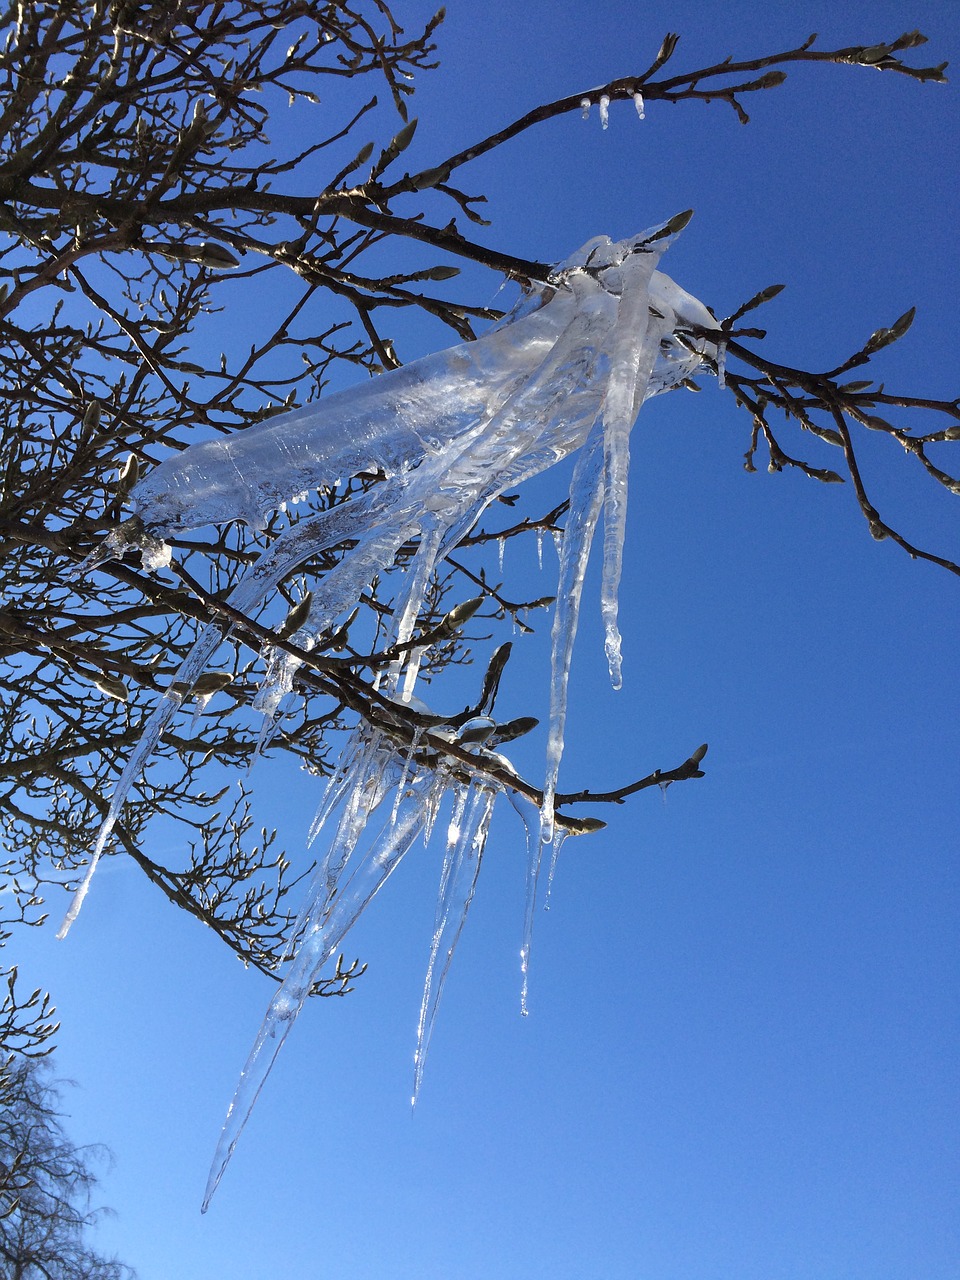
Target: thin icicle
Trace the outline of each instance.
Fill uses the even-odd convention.
[[[384,745],[380,735],[376,734],[371,738],[363,738],[342,794],[343,808],[334,834],[326,851],[314,871],[303,903],[289,935],[288,954],[301,934],[322,919],[339,888],[341,878],[372,815],[379,807],[397,780],[401,767],[396,756]]]
[[[319,864],[315,877],[317,891],[311,904],[308,896],[308,916],[337,892],[341,876],[354,851],[367,822],[382,802],[395,779],[389,766],[396,768],[395,758],[388,750],[384,750],[381,735],[375,733],[367,742],[352,772],[343,810],[336,832]]]
[[[105,818],[102,824],[84,877],[74,895],[56,937],[60,940],[65,938],[78,915],[91,884],[95,871],[121,811],[128,792],[136,782],[153,751],[167,722],[181,704],[182,697],[168,692],[147,722],[140,739],[128,760],[119,780]]]
[[[549,910],[553,885],[561,849],[566,840],[571,834],[569,828],[558,828],[555,833],[551,854],[546,893],[544,901],[544,910]]]
[[[580,102],[582,119],[586,121],[589,117],[591,104],[590,98],[584,97]]]
[[[720,390],[725,390],[726,386],[725,372],[726,366],[726,362],[727,344],[725,340],[721,340],[717,345],[717,353],[716,358],[718,385]]]
[[[392,644],[407,645],[412,637],[436,563],[445,528],[432,518],[429,523],[425,520],[419,547],[405,575],[405,594],[397,609],[392,635]],[[395,689],[404,665],[411,671],[403,690],[402,701],[408,701],[412,694],[422,650],[412,650],[391,665],[384,687],[389,696]]]
[[[267,661],[267,669],[252,706],[264,716],[250,768],[265,751],[279,729],[278,711],[285,697],[292,692],[296,674],[302,664],[301,659],[282,650],[271,648]]]
[[[541,815],[541,843],[548,844],[553,840],[554,824],[553,806],[560,763],[563,752],[569,675],[579,618],[580,599],[592,541],[601,509],[603,493],[603,434],[599,423],[579,455],[571,484],[570,505],[566,525],[552,632],[550,711],[546,757],[546,774]]]
[[[254,710],[261,712],[267,720],[272,720],[282,699],[292,690],[294,678],[302,663],[301,659],[269,644],[264,655],[266,662],[266,670],[252,705]]]
[[[308,848],[313,844],[330,815],[342,799],[351,780],[360,752],[366,748],[366,740],[359,731],[354,731],[336,769],[330,776],[322,798],[308,832],[307,843]]]
[[[400,778],[397,784],[390,822],[395,824],[397,817],[402,797],[405,793],[414,771],[414,761],[419,748],[421,734],[417,731],[408,750],[403,754]]]
[[[604,94],[599,98],[599,112],[601,125],[603,130],[608,129],[609,117],[609,110],[610,100],[609,96]]]
[[[539,830],[541,811],[533,802],[517,793],[509,792],[510,801],[523,822],[526,841],[526,860],[525,897],[522,938],[520,955],[521,967],[521,1014],[526,1017],[529,1012],[528,1003],[529,973],[536,900],[542,848]]]
[[[435,927],[427,969],[418,1027],[412,1105],[416,1104],[422,1083],[424,1069],[444,983],[473,898],[497,791],[486,786],[474,784],[469,787],[459,786],[455,795],[454,812],[451,819],[438,899]]]
[[[633,99],[637,114],[640,120],[645,120],[645,106],[642,93],[639,90],[634,92]]]
[[[425,801],[424,824],[424,846],[428,845],[431,839],[437,815],[442,801],[447,789],[448,776],[439,768],[433,775],[433,784],[428,793]],[[418,773],[418,780],[423,775]]]

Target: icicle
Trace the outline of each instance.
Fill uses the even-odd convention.
[[[610,100],[609,96],[604,94],[599,98],[599,110],[601,126],[605,131],[608,127],[609,119],[609,108]]]
[[[300,658],[271,646],[267,658],[267,669],[252,706],[264,716],[251,766],[266,750],[279,728],[277,713],[282,701],[293,689],[294,678],[302,663]]]
[[[202,695],[195,695],[194,700],[195,707],[191,721],[190,726],[191,733],[195,733],[198,725],[199,720],[214,695],[211,693]]]
[[[544,905],[544,910],[548,911],[550,907],[550,901],[554,879],[562,846],[570,834],[570,830],[566,828],[558,828],[555,833],[551,855]]]
[[[317,924],[324,916],[339,887],[340,880],[368,821],[397,781],[401,768],[398,757],[383,746],[384,740],[378,733],[368,738],[359,733],[360,745],[354,755],[354,762],[346,779],[347,784],[331,803],[325,798],[311,830],[318,829],[341,798],[345,803],[333,838],[314,871],[303,903],[289,935],[289,941],[285,956],[289,954],[302,932]]]
[[[542,528],[537,528],[536,534],[538,568],[542,573],[543,567],[543,532]]]
[[[716,363],[717,367],[718,386],[720,390],[725,390],[726,386],[725,372],[727,345],[726,340],[721,340],[717,345]]]
[[[337,891],[342,873],[352,855],[367,822],[383,800],[391,786],[391,771],[387,764],[396,765],[395,758],[384,752],[382,735],[374,733],[359,756],[352,773],[343,811],[337,830],[315,873],[316,894],[310,907],[314,912]]]
[[[415,735],[408,750],[404,754],[401,775],[395,791],[395,797],[390,820],[391,824],[395,824],[401,801],[410,780],[415,757],[419,748],[421,734],[419,730]]]
[[[665,321],[656,318],[650,308],[649,289],[653,266],[650,255],[634,254],[623,263],[621,294],[611,354],[610,370],[602,412],[604,439],[604,548],[601,607],[606,633],[605,646],[611,681],[615,690],[621,687],[621,639],[617,623],[618,595],[627,512],[627,481],[629,462],[629,436],[658,354],[660,338]]]
[[[508,792],[510,802],[519,815],[524,826],[526,842],[526,878],[522,941],[520,954],[521,966],[521,1012],[524,1017],[528,1015],[528,992],[529,970],[541,853],[541,842],[539,837],[540,809],[529,800],[518,793]]]
[[[357,730],[352,735],[334,772],[329,776],[326,788],[308,832],[307,843],[308,848],[313,844],[329,816],[341,801],[349,784],[361,751],[366,749],[367,743],[362,734]]]
[[[582,119],[586,121],[589,117],[591,104],[590,98],[584,97],[580,102]]]
[[[645,120],[645,107],[642,93],[639,90],[634,92],[633,99],[637,114],[640,120]]]
[[[412,698],[422,661],[428,649],[428,646],[419,646],[408,651],[405,667],[403,669],[403,683],[401,691],[401,701],[408,704]]]
[[[554,827],[553,805],[564,742],[568,680],[579,616],[580,599],[591,545],[602,502],[603,438],[599,423],[579,456],[572,480],[552,633],[551,687],[546,776],[541,814],[541,841],[546,844],[552,842]]]
[[[424,529],[419,546],[405,576],[406,592],[396,611],[391,643],[405,646],[411,639],[436,563],[444,529],[431,515],[423,521]],[[406,702],[412,695],[422,650],[413,650],[390,666],[385,686],[388,695],[396,689],[400,673],[405,664],[412,673],[404,687],[401,699]]]
[[[127,794],[139,777],[144,766],[151,755],[168,720],[181,704],[182,695],[168,691],[164,698],[148,720],[139,740],[125,766],[99,832],[86,873],[71,902],[65,917],[56,935],[59,940],[65,938],[80,911],[100,859],[118,818]]]
[[[473,898],[497,791],[475,783],[468,787],[461,785],[457,788],[442,872],[435,927],[426,975],[418,1027],[412,1105],[416,1104],[422,1083],[423,1073],[443,986]]]
[[[433,785],[427,795],[425,803],[424,824],[424,847],[429,844],[441,802],[448,788],[448,778],[442,768],[438,768],[433,777]],[[423,775],[418,773],[418,780]]]
[[[265,646],[266,671],[252,705],[254,710],[261,712],[267,720],[272,720],[281,701],[292,690],[294,677],[302,664],[301,659],[273,646]]]
[[[504,570],[505,538],[500,538],[497,540],[498,552],[498,563],[499,575],[502,577]]]
[[[305,1002],[322,966],[335,954],[344,936],[398,864],[423,827],[423,787],[409,793],[394,826],[383,831],[334,900],[329,912],[322,922],[313,926],[303,940],[288,974],[270,1004],[228,1111],[212,1165],[202,1206],[204,1213],[225,1170],[245,1124],[282,1045]]]

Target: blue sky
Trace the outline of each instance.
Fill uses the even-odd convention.
[[[629,532],[623,589],[625,687],[608,689],[593,574],[578,640],[564,785],[602,787],[673,765],[708,740],[707,777],[605,812],[607,831],[564,847],[550,913],[537,921],[531,1017],[518,1016],[524,839],[507,805],[496,816],[477,897],[448,982],[418,1111],[408,1108],[415,1030],[441,851],[412,854],[360,922],[347,948],[370,964],[354,996],[307,1009],[274,1072],[207,1217],[197,1211],[221,1119],[269,995],[267,986],[118,861],[102,869],[70,939],[57,945],[50,931],[19,939],[19,960],[28,980],[52,989],[62,1018],[58,1070],[80,1082],[68,1099],[75,1138],[108,1143],[117,1157],[102,1192],[119,1214],[101,1236],[147,1280],[300,1277],[340,1280],[910,1280],[960,1277],[957,1223],[958,586],[950,576],[870,538],[848,486],[821,486],[796,474],[744,473],[749,424],[730,398],[709,385],[701,396],[668,395],[646,407],[634,432]],[[913,331],[875,362],[891,389],[956,395],[957,91],[851,67],[796,67],[785,87],[754,99],[747,129],[724,106],[650,104],[642,124],[629,104],[613,104],[609,129],[568,116],[523,137],[466,170],[463,184],[490,197],[484,241],[521,256],[557,260],[600,231],[620,239],[692,205],[697,215],[661,265],[721,315],[770,282],[789,286],[764,312],[770,354],[806,368],[828,367],[916,303]],[[916,59],[957,58],[957,16],[952,4],[752,4],[531,3],[521,6],[452,4],[440,38],[441,69],[424,78],[414,103],[422,119],[410,160],[423,168],[537,104],[646,67],[668,26],[681,31],[677,70],[794,47],[816,29],[824,46],[889,39],[915,25],[932,38]],[[882,507],[920,541],[957,551],[957,506],[891,453],[864,453]],[[316,782],[275,760],[253,774],[261,814],[297,855],[317,799]],[[513,715],[545,712],[547,622],[509,667],[503,693]],[[557,561],[547,545],[540,576],[534,546],[507,548],[506,579],[534,595],[552,592]],[[411,359],[448,337],[396,327],[397,351]],[[530,511],[562,497],[567,478],[550,473],[530,487]],[[542,767],[542,737],[515,753],[532,776]],[[499,281],[477,272],[476,301],[491,301]]]

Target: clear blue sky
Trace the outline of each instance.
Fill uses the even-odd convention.
[[[577,648],[565,784],[601,787],[674,765],[707,739],[707,777],[607,812],[608,831],[565,846],[550,912],[537,922],[531,1017],[518,1017],[524,840],[507,805],[496,816],[477,899],[445,993],[419,1108],[409,1111],[414,1036],[441,850],[412,854],[358,926],[348,947],[371,965],[353,997],[309,1007],[289,1040],[207,1217],[197,1211],[221,1118],[268,998],[268,987],[118,860],[103,868],[70,939],[21,938],[18,956],[27,979],[52,989],[63,1020],[58,1069],[81,1084],[68,1100],[76,1139],[107,1142],[117,1157],[102,1194],[119,1213],[101,1237],[148,1280],[539,1280],[956,1280],[960,1275],[958,1228],[958,582],[869,537],[848,486],[820,486],[798,475],[743,472],[750,424],[712,384],[698,397],[673,394],[645,408],[634,434],[629,535],[624,578],[625,690],[609,691],[592,576]],[[789,287],[764,313],[770,353],[807,368],[828,367],[916,303],[914,330],[878,360],[890,387],[945,396],[957,394],[957,91],[857,68],[798,68],[783,89],[755,97],[747,129],[723,106],[651,104],[641,124],[629,104],[614,104],[608,132],[575,116],[552,122],[466,170],[465,186],[489,194],[487,242],[523,256],[555,260],[600,231],[620,238],[693,205],[697,215],[662,267],[721,315],[773,281]],[[816,28],[824,45],[882,41],[913,25],[930,34],[929,62],[960,54],[954,4],[718,3],[663,7],[617,0],[475,4],[459,2],[440,33],[441,69],[424,78],[415,100],[422,120],[411,157],[423,168],[540,102],[646,67],[668,27],[681,31],[678,69],[793,47]],[[915,537],[958,550],[957,507],[895,456],[868,456],[878,494]],[[317,783],[269,760],[254,775],[262,817],[297,855],[317,797]],[[544,714],[547,623],[511,664],[504,692],[513,714]],[[507,548],[506,571],[518,592],[551,593],[556,560],[548,546],[539,578],[534,546]],[[443,336],[396,329],[397,350],[409,359]],[[562,496],[566,478],[549,474],[533,487],[530,509]],[[537,776],[542,737],[516,755]],[[477,275],[477,302],[490,301],[499,281]],[[159,829],[151,855],[178,853]]]

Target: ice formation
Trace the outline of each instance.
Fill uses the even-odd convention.
[[[586,566],[600,513],[604,514],[602,605],[610,678],[619,687],[621,658],[616,606],[626,514],[630,432],[644,399],[680,385],[717,351],[703,331],[717,328],[710,311],[657,269],[660,257],[686,219],[682,217],[625,241],[595,237],[534,288],[504,320],[476,341],[453,347],[228,437],[191,446],[154,469],[133,490],[133,504],[148,538],[160,542],[192,528],[240,519],[256,527],[294,497],[362,473],[381,477],[363,493],[293,524],[277,537],[236,587],[228,603],[241,613],[254,614],[282,579],[319,552],[346,542],[354,544],[316,586],[309,610],[292,639],[307,650],[353,606],[375,575],[391,569],[401,545],[417,542],[393,623],[392,641],[409,642],[433,572],[495,497],[577,451],[566,531],[558,546],[560,565],[555,615],[544,801],[539,811],[503,783],[511,766],[478,731],[461,739],[476,758],[476,771],[442,752],[433,733],[426,744],[404,746],[366,725],[357,729],[328,788],[310,837],[338,812],[337,825],[300,916],[296,954],[264,1020],[228,1114],[206,1194],[207,1204],[277,1053],[325,961],[419,835],[429,836],[442,799],[453,796],[445,859],[419,1026],[414,1085],[418,1090],[441,989],[471,901],[495,799],[505,789],[524,819],[528,835],[527,898],[522,952],[524,993],[543,848],[558,845],[553,808],[564,737],[568,675]],[[144,729],[117,786],[84,879],[60,932],[69,929],[127,795],[168,723],[194,688],[224,636],[220,625],[204,629]],[[274,653],[259,700],[268,729],[280,696],[292,686],[297,660]],[[413,649],[382,676],[380,695],[410,705],[421,655]],[[362,832],[375,819],[383,824],[362,854],[356,853]],[[122,549],[108,542],[87,568]]]

